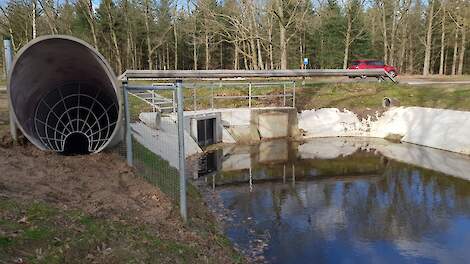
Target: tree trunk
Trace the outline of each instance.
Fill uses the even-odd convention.
[[[463,73],[464,62],[465,54],[466,36],[466,28],[464,23],[461,28],[461,36],[462,34],[461,41],[460,55],[459,60],[458,75],[462,75]]]
[[[240,69],[239,68],[239,51],[238,53],[239,45],[238,41],[237,39],[234,43],[234,65],[233,69],[236,70]]]
[[[223,60],[223,43],[224,42],[220,41],[220,69],[224,69]]]
[[[88,0],[85,6],[84,7],[86,14],[87,21],[89,25],[91,32],[93,40],[93,44],[95,48],[95,49],[99,51],[99,49],[96,31],[95,23],[95,19],[93,13],[93,9],[92,0]]]
[[[302,43],[302,39],[303,38],[299,37],[299,55],[300,69],[304,69],[303,58],[303,54],[302,50],[303,52]]]
[[[396,64],[395,63],[395,47],[396,43],[397,17],[396,12],[397,14],[397,1],[394,0],[393,3],[393,9],[392,18],[393,16],[392,23],[392,29],[390,41],[390,46],[388,62],[389,63],[392,65]]]
[[[32,3],[32,39],[35,39],[37,35],[37,29],[36,31],[37,25],[36,25],[37,7],[37,0],[33,0]]]
[[[248,70],[249,69],[248,64],[248,63],[246,55],[246,44],[244,40],[242,43],[242,46],[243,44],[242,48],[244,52],[243,51],[243,55],[245,70]]]
[[[196,34],[194,31],[193,36],[193,69],[196,70],[198,69],[198,63],[197,46],[196,38]]]
[[[260,40],[261,39],[257,38],[257,49],[258,55],[257,53],[258,60],[258,64],[260,69],[264,69],[263,62],[262,54],[261,49],[261,45]]]
[[[456,75],[457,64],[458,52],[458,28],[456,28],[455,31],[454,42],[453,59],[452,66],[452,70],[451,74],[454,75]]]
[[[209,68],[210,61],[209,40],[209,35],[207,27],[208,25],[207,21],[206,19],[205,26],[205,69],[208,70]]]
[[[50,9],[49,11],[49,6],[44,5],[42,1],[40,0],[39,0],[39,4],[40,4],[43,11],[45,15],[46,21],[49,27],[51,36],[52,35],[54,35],[58,33],[57,30],[53,16],[53,14],[50,14]],[[54,7],[52,6],[51,8],[53,9]]]
[[[347,66],[349,57],[350,39],[351,37],[352,23],[350,15],[348,15],[347,18],[347,29],[344,43],[345,45],[343,63],[343,69],[347,69]]]
[[[152,50],[150,32],[150,27],[149,23],[150,17],[150,9],[148,0],[145,0],[145,26],[146,34],[147,50],[147,54],[148,58],[147,59],[149,70],[151,70],[153,69]]]
[[[425,55],[423,69],[423,75],[426,76],[429,74],[430,62],[431,55],[432,49],[431,50],[432,42],[432,27],[434,12],[434,0],[432,0],[430,4],[430,8],[428,14],[428,21],[426,37],[425,51]]]
[[[277,0],[278,18],[280,41],[280,57],[281,55],[280,62],[280,66],[283,70],[287,69],[287,47],[286,30],[284,26],[284,16],[282,0]]]
[[[112,38],[113,44],[115,51],[115,57],[117,65],[117,69],[116,70],[119,74],[122,73],[122,68],[121,55],[117,39],[116,33],[114,29],[114,24],[111,12],[111,8],[110,3],[111,2],[106,3],[108,16],[108,21],[110,30],[111,38]]]
[[[170,68],[170,57],[169,44],[167,41],[166,46],[166,70],[169,70]]]
[[[388,63],[388,42],[387,31],[386,14],[385,5],[385,1],[383,1],[382,4],[382,26],[383,44],[384,58],[384,62],[387,63]]]
[[[178,44],[177,27],[177,6],[175,6],[174,13],[174,19],[175,19],[173,23],[174,43],[174,69],[177,70],[178,68]]]
[[[268,32],[269,52],[270,68],[272,71],[274,68],[273,51],[272,36],[273,28],[272,17],[271,20],[270,26]]]
[[[441,25],[441,45],[440,56],[439,75],[443,75],[444,73],[444,64],[445,46],[445,18],[446,10],[444,5],[443,10]]]
[[[409,72],[410,74],[414,74],[414,44],[413,46],[414,41],[413,38],[410,37],[410,41],[409,50],[410,48],[409,57]]]

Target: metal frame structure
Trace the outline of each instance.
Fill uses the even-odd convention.
[[[376,70],[372,69],[366,70],[266,70],[182,70],[126,70],[119,78],[122,82],[123,86],[124,108],[126,120],[126,131],[127,161],[131,167],[133,163],[132,142],[132,133],[130,125],[129,96],[129,92],[167,90],[176,90],[176,94],[177,104],[178,132],[178,146],[180,193],[180,213],[183,219],[187,221],[186,187],[185,164],[184,127],[183,117],[184,113],[183,79],[209,79],[222,80],[228,78],[252,78],[256,79],[263,78],[298,78],[328,76],[367,76],[381,78],[381,79],[388,78],[395,83],[397,81],[383,69]],[[174,86],[170,86],[166,85],[162,86],[154,85],[149,86],[141,85],[129,85],[129,80],[166,80],[170,79],[175,80]],[[251,91],[252,85],[249,85],[249,100],[252,96]],[[295,106],[295,89],[292,95]]]
[[[132,93],[146,91],[153,91],[151,92],[166,90],[172,90],[176,94],[177,112],[178,136],[178,160],[179,184],[180,196],[179,200],[180,204],[180,214],[185,222],[187,219],[187,207],[185,165],[184,122],[184,108],[183,85],[182,80],[176,80],[175,85],[166,85],[162,86],[154,85],[150,86],[138,85],[129,85],[127,80],[125,78],[122,82],[123,89],[124,109],[126,122],[125,123],[125,129],[126,153],[128,165],[133,167],[133,154],[132,133],[130,117],[129,100],[129,93]]]
[[[363,76],[382,78],[388,78],[395,83],[397,81],[383,69],[348,70],[336,69],[304,69],[306,70],[295,69],[291,70],[127,70],[118,78],[123,79],[203,79],[213,79],[236,78],[304,78],[309,77],[342,76],[358,77]]]
[[[93,153],[102,147],[110,138],[117,123],[111,116],[118,116],[118,105],[112,103],[108,105],[103,105],[104,100],[99,100],[102,96],[99,90],[95,95],[88,94],[82,90],[80,84],[72,83],[52,91],[46,96],[40,100],[34,115],[34,122],[35,130],[41,142],[50,149],[59,152],[64,152],[65,144],[66,140],[73,135],[78,134],[85,136],[88,140],[88,152]],[[59,100],[56,100],[59,94]]]
[[[197,110],[197,88],[211,88],[210,103],[210,108],[214,110],[215,100],[228,99],[236,99],[247,100],[247,106],[251,109],[253,99],[270,98],[282,98],[282,106],[285,107],[287,106],[287,98],[292,98],[292,103],[291,107],[295,107],[296,97],[296,81],[274,82],[248,82],[236,82],[202,83],[195,83],[185,84],[185,88],[192,89],[192,97],[185,100],[192,100],[193,110]],[[234,87],[240,89],[248,89],[248,95],[231,95],[229,96],[225,95],[219,96],[215,95],[215,89],[227,88],[225,87]],[[253,89],[258,88],[263,88],[274,87],[278,87],[283,89],[282,94],[273,94],[253,95]],[[286,86],[290,86],[292,91],[290,92],[287,91],[288,87]]]
[[[8,79],[12,68],[13,62],[14,53],[11,39],[4,38],[3,42],[5,59],[5,71]],[[10,133],[12,137],[12,139],[16,141],[18,137],[18,131],[15,117],[14,117],[12,105],[13,104],[9,103],[9,119]],[[8,87],[7,89],[7,93],[9,93]]]

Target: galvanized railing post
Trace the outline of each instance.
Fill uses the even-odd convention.
[[[11,70],[13,62],[14,52],[12,46],[11,40],[9,39],[4,39],[4,43],[5,65],[5,72],[8,80],[9,74]],[[13,112],[13,108],[10,102],[9,104],[9,118],[10,132],[12,139],[16,141],[18,137],[17,130],[16,121]],[[9,93],[9,89],[7,87],[7,93]]]
[[[185,161],[184,130],[184,106],[183,85],[182,80],[176,80],[177,104],[178,110],[177,114],[178,122],[178,146],[179,168],[180,190],[180,213],[183,220],[186,221],[187,219],[186,191]]]
[[[133,166],[133,153],[131,125],[129,103],[128,88],[127,90],[128,83],[127,79],[122,82],[123,86],[123,98],[124,104],[125,118],[125,122],[126,148],[126,152],[127,162],[129,166]]]
[[[153,90],[151,91],[152,95],[152,104],[153,112],[156,112],[155,97],[155,91]]]
[[[293,106],[295,109],[296,105],[296,83],[294,80],[293,85]]]
[[[197,98],[196,91],[196,87],[194,87],[193,90],[193,110],[196,111],[197,109]]]
[[[249,86],[249,108],[253,107],[252,106],[252,84],[250,81]]]
[[[212,84],[211,87],[211,109],[214,109],[214,88]]]
[[[176,113],[176,89],[174,89],[172,93],[172,101],[173,113]]]
[[[287,84],[283,83],[283,105],[285,108],[286,104],[286,85]]]

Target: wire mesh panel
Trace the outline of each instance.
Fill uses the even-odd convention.
[[[179,142],[181,142],[178,133],[178,115],[175,105],[175,85],[160,86],[148,85],[146,88],[138,89],[136,87],[126,86],[127,93],[124,97],[125,102],[128,113],[128,121],[126,121],[131,136],[130,143],[125,148],[131,148],[131,151],[127,151],[127,155],[132,155],[131,159],[132,165],[136,170],[137,174],[143,177],[151,183],[157,186],[165,193],[176,203],[180,203],[180,182],[179,161],[180,157],[179,152]]]
[[[116,125],[118,116],[118,106],[110,97],[86,83],[79,83],[73,82],[53,90],[41,99],[36,108],[34,116],[34,124],[36,134],[45,147],[51,150],[62,152],[68,152],[66,148],[76,148],[80,146],[84,146],[83,152],[93,153],[102,147],[110,138]],[[66,144],[68,140],[75,145]]]

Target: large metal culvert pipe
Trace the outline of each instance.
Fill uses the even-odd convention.
[[[67,36],[43,36],[33,40],[20,50],[13,64],[8,83],[10,102],[19,127],[23,133],[34,145],[43,150],[50,150],[67,154],[82,154],[99,152],[109,145],[115,136],[120,125],[120,96],[116,77],[111,68],[102,55],[89,45],[79,39]]]

